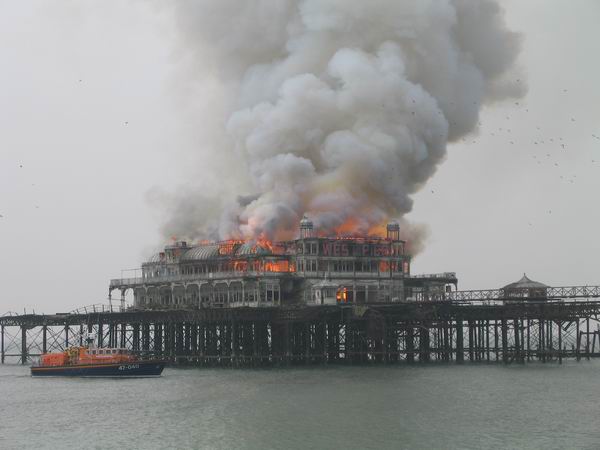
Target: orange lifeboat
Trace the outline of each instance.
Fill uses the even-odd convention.
[[[62,352],[41,354],[39,363],[31,366],[31,376],[91,376],[98,377],[149,376],[160,376],[165,365],[165,361],[157,360],[143,360],[126,349],[116,348],[95,348],[79,346],[81,347],[71,347]]]

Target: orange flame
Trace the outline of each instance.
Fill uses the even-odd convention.
[[[380,261],[379,266],[379,271],[382,272],[389,272],[390,270],[390,265],[388,261]]]
[[[362,227],[360,223],[354,218],[348,218],[345,222],[337,227],[333,231],[337,237],[382,237],[386,236],[387,222],[383,222],[369,227],[366,233],[360,231]],[[319,233],[321,237],[329,237],[325,231],[324,233]]]
[[[261,235],[257,240],[257,245],[263,248],[268,249],[272,254],[273,250],[273,246],[272,242],[263,235]]]
[[[337,303],[347,303],[348,301],[348,292],[347,288],[344,287],[337,290],[336,295],[336,299]]]
[[[275,272],[280,273],[295,272],[295,267],[289,264],[289,261],[285,260],[279,261],[273,261],[265,262],[263,268],[264,272]]]
[[[238,246],[244,242],[245,241],[230,239],[219,243],[219,254],[224,256],[227,255],[233,255],[237,247]]]

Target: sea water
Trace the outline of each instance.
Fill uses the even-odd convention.
[[[350,367],[342,366],[252,370],[230,369],[169,368],[157,379],[100,379],[30,378],[28,366],[0,365],[0,449],[76,449],[389,449],[443,449],[532,448],[549,449],[600,448],[600,361],[577,362],[516,365],[482,364]]]

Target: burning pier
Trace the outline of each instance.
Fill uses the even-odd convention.
[[[322,305],[353,304],[357,305],[438,299],[458,285],[455,273],[412,276],[410,272],[411,257],[406,251],[406,243],[400,239],[400,229],[397,223],[387,224],[385,237],[361,236],[321,236],[305,216],[299,224],[299,239],[274,243],[261,239],[250,242],[234,240],[210,243],[204,242],[191,246],[184,242],[175,242],[143,264],[140,277],[112,279],[109,288],[109,298],[115,290],[120,291],[122,300],[128,291],[133,291],[135,309],[165,309],[182,308],[187,309],[257,307],[275,307],[296,305],[317,306]]]
[[[83,337],[93,332],[99,347],[122,347],[141,354],[151,354],[178,363],[205,366],[252,366],[345,363],[351,364],[450,361],[522,362],[534,360],[562,362],[564,358],[600,357],[600,286],[550,287],[526,278],[496,290],[458,291],[454,273],[415,276],[410,273],[410,260],[396,224],[387,225],[387,237],[319,237],[309,220],[302,219],[299,239],[282,243],[230,241],[189,246],[179,241],[142,265],[141,277],[111,280],[109,291],[120,290],[122,300],[129,289],[134,292],[134,303],[131,307],[86,308],[68,314],[4,316],[0,318],[0,352],[2,361],[13,358],[24,364],[39,354],[81,344]]]

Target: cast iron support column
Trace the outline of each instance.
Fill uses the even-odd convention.
[[[120,348],[126,348],[126,339],[127,327],[125,323],[122,323],[120,327],[121,331],[120,336]]]
[[[406,352],[406,358],[407,362],[412,363],[415,361],[414,340],[414,329],[412,323],[409,323],[406,329],[406,340],[405,344]]]
[[[26,334],[27,330],[25,326],[26,325],[21,325],[21,363],[22,365],[26,364],[27,356],[27,338]]]
[[[581,318],[577,317],[576,326],[576,358],[578,362],[580,359],[580,319]]]
[[[531,321],[528,316],[527,321],[527,361],[531,361]]]
[[[518,319],[514,319],[514,328],[515,350],[515,360],[519,362],[521,362],[521,354],[519,330],[519,326]]]
[[[132,350],[138,352],[140,349],[140,334],[139,323],[138,325],[137,323],[132,325],[133,330],[132,331],[133,334],[132,339]]]
[[[110,323],[109,326],[109,338],[108,347],[116,347],[115,340],[115,325],[112,323]]]
[[[485,323],[485,335],[486,345],[485,343],[486,349],[486,360],[489,364],[490,360],[490,332],[490,327],[489,318]]]
[[[459,318],[456,322],[456,359],[457,363],[464,363],[464,348],[463,325],[463,321]]]
[[[240,326],[235,320],[232,324],[232,328],[231,333],[232,333],[231,342],[232,340],[231,349],[231,367],[238,367],[238,360],[239,338],[239,330]]]
[[[197,323],[194,322],[194,323],[190,325],[191,329],[190,340],[190,351],[193,356],[194,356],[194,359],[197,363],[198,347],[198,327]]]
[[[587,317],[586,320],[586,359],[590,361],[590,324],[589,317]]]
[[[507,323],[506,319],[502,319],[501,323],[502,341],[502,359],[505,364],[508,364],[508,344],[507,327]]]
[[[544,325],[544,321],[541,317],[539,320],[539,341],[538,346],[542,361],[542,362],[546,362],[545,347],[545,340]]]
[[[474,347],[473,324],[471,320],[468,321],[469,337],[468,339],[469,343],[469,361],[473,361],[474,357],[473,348]]]
[[[428,361],[430,360],[430,338],[429,333],[430,331],[427,323],[422,323],[422,326],[420,330],[420,351],[419,362]]]
[[[150,351],[150,328],[148,323],[142,323],[141,328],[142,326],[141,349],[144,353],[146,353]]]
[[[154,329],[154,353],[157,355],[162,355],[162,324],[155,324]]]
[[[45,324],[42,329],[42,353],[47,353],[47,327]]]
[[[562,321],[558,320],[558,348],[559,346],[558,352],[559,364],[562,364],[562,355],[563,351],[562,346]]]
[[[499,357],[499,350],[498,341],[499,343],[498,334],[498,323],[497,319],[494,319],[494,343],[495,357],[495,361],[498,362],[500,358]]]
[[[287,320],[284,323],[284,357],[285,365],[289,365],[290,363],[290,324]]]

